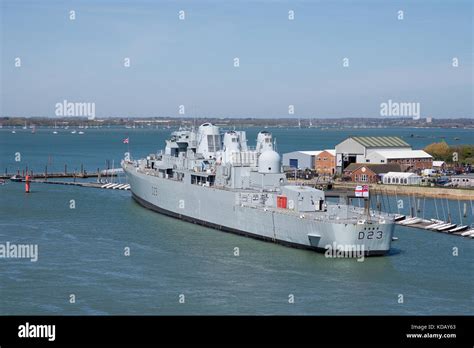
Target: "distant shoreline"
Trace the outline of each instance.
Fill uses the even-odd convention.
[[[136,127],[171,126],[186,126],[199,125],[206,122],[211,122],[217,125],[227,127],[264,127],[321,128],[357,128],[361,129],[382,128],[447,128],[474,129],[474,118],[434,119],[429,122],[425,119],[414,120],[410,118],[300,118],[296,117],[288,118],[219,118],[211,117],[207,118],[199,117],[194,118],[176,116],[174,117],[138,117],[134,118],[122,117],[109,117],[90,120],[85,117],[0,117],[0,124],[4,127],[15,127],[34,126],[39,127],[90,126],[127,126],[131,128]]]

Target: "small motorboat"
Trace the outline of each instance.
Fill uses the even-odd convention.
[[[397,214],[394,217],[394,221],[397,222],[401,221],[407,218],[406,217],[405,215]]]
[[[451,224],[449,223],[444,222],[444,223],[437,224],[432,227],[428,228],[432,230],[437,230],[438,228],[442,228]]]
[[[398,224],[402,225],[412,220],[414,218],[412,217],[406,217],[404,220],[398,221]]]
[[[20,175],[16,174],[14,175],[10,178],[11,181],[16,182],[21,182],[23,179]]]
[[[470,237],[468,236],[474,235],[474,229],[470,229],[466,231],[462,233],[461,232],[461,236],[466,237]]]
[[[446,226],[442,226],[437,228],[436,230],[442,232],[444,232],[454,228],[458,225],[454,224],[447,224]]]
[[[461,225],[463,226],[458,226],[454,228],[447,231],[449,233],[460,232],[465,230],[469,228],[469,226],[467,225]]]
[[[422,221],[422,219],[417,217],[413,217],[408,219],[407,219],[400,222],[401,225],[409,225],[418,223]]]
[[[441,225],[445,225],[447,223],[442,221],[443,222],[437,222],[424,227],[426,229],[434,229],[441,226]]]

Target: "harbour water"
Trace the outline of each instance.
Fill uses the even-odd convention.
[[[39,251],[37,263],[26,259],[0,259],[0,314],[265,314],[333,315],[338,314],[473,314],[474,276],[472,262],[474,240],[400,226],[396,226],[395,235],[398,239],[387,257],[366,258],[362,263],[354,259],[328,259],[321,254],[284,247],[229,234],[172,219],[144,209],[131,199],[130,192],[65,186],[33,184],[31,195],[25,194],[23,184],[10,182],[0,187],[0,243],[37,244]],[[0,170],[15,171],[26,166],[40,172],[47,163],[50,171],[61,171],[65,164],[78,170],[81,162],[88,171],[103,167],[107,158],[117,165],[129,147],[121,142],[129,136],[131,155],[138,158],[162,147],[170,129],[86,129],[84,135],[70,134],[70,130],[59,130],[59,134],[53,135],[51,129],[38,129],[36,134],[17,129],[16,135],[4,128],[0,130]],[[329,148],[350,135],[400,135],[416,149],[444,138],[449,143],[472,143],[472,130],[396,129],[322,130],[318,129],[268,129],[276,136],[278,152]],[[426,198],[424,217],[436,217],[433,200]],[[465,202],[449,201],[453,220],[459,219],[458,205]],[[473,222],[472,207],[468,201],[468,216],[463,220],[464,224]],[[260,129],[246,129],[251,143]],[[70,294],[75,294],[76,303],[70,303]],[[21,162],[14,161],[17,153],[21,154]],[[131,251],[129,256],[124,255],[126,247]]]

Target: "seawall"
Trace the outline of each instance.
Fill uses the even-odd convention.
[[[378,192],[389,195],[411,195],[434,198],[443,198],[455,200],[474,200],[474,189],[446,188],[423,186],[413,186],[391,185],[369,184],[369,188],[373,193]],[[336,189],[341,189],[354,190],[357,184],[353,183],[334,183],[333,186]]]

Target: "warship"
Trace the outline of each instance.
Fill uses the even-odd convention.
[[[255,238],[288,246],[325,252],[336,247],[342,251],[361,250],[366,256],[386,254],[390,249],[394,227],[394,220],[389,214],[355,206],[346,202],[333,202],[326,200],[324,191],[311,187],[289,183],[282,169],[281,157],[275,150],[272,134],[265,130],[258,133],[255,148],[247,144],[246,131],[222,131],[218,127],[208,122],[197,127],[175,130],[167,141],[165,149],[138,160],[133,160],[128,156],[120,162],[131,187],[132,197],[142,206],[166,215],[219,230]]]

